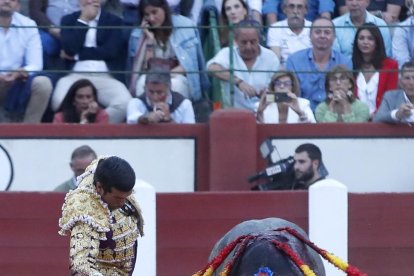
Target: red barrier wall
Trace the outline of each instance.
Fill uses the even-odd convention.
[[[285,218],[307,229],[307,192],[303,191],[289,192],[211,192],[176,194],[157,194],[157,276],[178,276],[189,275],[204,266],[210,251],[216,241],[235,224],[244,220],[274,216]],[[63,194],[53,193],[4,193],[0,194],[0,261],[1,275],[15,276],[34,275],[68,275],[68,239],[57,235],[57,225],[63,198]],[[400,276],[412,275],[411,260],[414,255],[414,241],[411,237],[414,230],[414,194],[349,194],[349,257],[351,262],[370,275],[381,276]]]
[[[4,139],[25,138],[117,138],[175,138],[190,137],[196,140],[196,189],[202,191],[248,190],[248,185],[241,185],[250,173],[257,171],[265,165],[258,153],[258,146],[267,137],[315,137],[414,137],[414,132],[411,127],[379,124],[256,125],[252,113],[231,110],[218,112],[212,115],[210,124],[184,125],[153,125],[149,126],[111,125],[104,126],[96,125],[0,125],[0,137]],[[210,250],[217,239],[236,223],[246,219],[279,216],[297,223],[307,229],[307,192],[245,192],[173,194],[157,194],[157,264],[158,276],[189,275],[204,265]],[[51,193],[0,193],[0,266],[2,275],[67,275],[68,240],[57,235],[57,222],[64,195]],[[350,261],[372,275],[412,275],[410,262],[414,252],[414,244],[411,234],[414,230],[414,194],[350,194],[349,228]]]
[[[216,112],[211,116],[210,124],[210,181],[209,190],[219,191],[220,190],[246,190],[247,185],[240,185],[247,182],[246,180],[251,173],[256,171],[257,149],[254,145],[257,145],[256,136],[256,123],[254,117],[250,112],[233,109],[228,110],[223,110]]]

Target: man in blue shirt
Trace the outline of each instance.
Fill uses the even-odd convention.
[[[365,23],[373,23],[379,27],[383,38],[387,56],[391,57],[391,37],[389,29],[385,21],[371,14],[366,10],[371,0],[346,0],[345,3],[349,11],[349,12],[333,20],[333,22],[336,28],[336,38],[334,46],[334,49],[346,55],[351,58],[352,56],[354,38],[358,27]]]
[[[405,0],[371,0],[369,5],[367,9],[370,13],[384,20],[388,24],[398,23],[398,20],[403,20],[406,18],[403,9]],[[343,14],[349,11],[345,4],[345,0],[337,0],[336,6],[344,11]]]
[[[310,35],[312,46],[312,48],[304,49],[293,54],[288,58],[285,69],[296,72],[301,88],[301,97],[308,99],[311,103],[311,107],[313,111],[320,102],[324,101],[326,96],[325,87],[325,73],[335,66],[335,65],[342,64],[352,70],[352,64],[349,58],[332,49],[332,47],[335,37],[335,29],[331,20],[322,17],[315,19],[311,27]]]
[[[334,1],[330,0],[307,0],[307,6],[308,10],[305,19],[309,21],[313,21],[316,18],[320,16],[331,18],[331,15],[334,11],[335,6]],[[265,0],[263,4],[262,10],[262,14],[266,16],[267,26],[277,21],[280,21],[286,19],[286,16],[283,11],[283,5],[286,5],[285,0]]]

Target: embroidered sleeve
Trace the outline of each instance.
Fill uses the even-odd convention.
[[[93,230],[91,226],[87,224],[83,223],[78,223],[71,229],[70,246],[70,268],[73,275],[81,276],[85,275],[104,276],[97,270],[96,263],[96,259],[98,255],[99,251],[99,233]]]

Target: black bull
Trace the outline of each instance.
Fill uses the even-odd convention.
[[[268,268],[275,275],[294,276],[303,274],[299,268],[295,265],[289,257],[273,245],[270,241],[272,239],[288,244],[293,251],[300,257],[302,261],[306,264],[319,276],[324,276],[325,272],[321,257],[318,253],[288,233],[283,231],[277,232],[271,231],[275,229],[288,227],[293,229],[303,236],[307,238],[306,233],[297,225],[288,221],[278,218],[268,218],[261,220],[253,220],[245,221],[235,226],[220,239],[215,245],[209,257],[210,262],[227,245],[240,236],[254,233],[254,236],[261,236],[246,247],[243,253],[234,263],[233,267],[228,275],[241,276],[252,276],[258,273],[260,268]],[[216,271],[214,275],[218,275],[223,268],[231,259],[236,248],[235,248],[222,263]]]

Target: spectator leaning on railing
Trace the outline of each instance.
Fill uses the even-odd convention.
[[[191,102],[180,94],[171,90],[171,77],[169,71],[162,68],[155,67],[150,70],[145,80],[145,93],[136,98],[134,98],[129,102],[127,112],[127,123],[130,124],[175,123],[186,123],[188,124],[195,123],[195,117],[193,108]]]
[[[234,34],[235,42],[235,46],[222,48],[207,64],[208,71],[215,77],[221,80],[225,95],[224,96],[224,106],[232,106],[231,97],[230,93],[234,88],[234,107],[245,109],[256,112],[258,107],[261,92],[269,83],[274,72],[279,70],[279,60],[275,53],[259,45],[260,37],[260,24],[253,20],[244,20],[235,25]],[[232,63],[229,56],[232,55]]]
[[[87,79],[80,79],[73,84],[70,88],[62,103],[62,104],[58,111],[54,116],[53,123],[78,123],[82,124],[99,123],[109,123],[108,113],[103,109],[102,109],[97,99],[97,88]]]
[[[20,2],[19,0],[8,1],[4,0],[0,0],[0,89],[1,115],[0,122],[5,121],[20,121],[22,116],[25,123],[40,123],[43,114],[47,106],[52,89],[51,79],[35,74],[41,70],[43,66],[41,42],[36,23],[32,20],[18,13]]]

